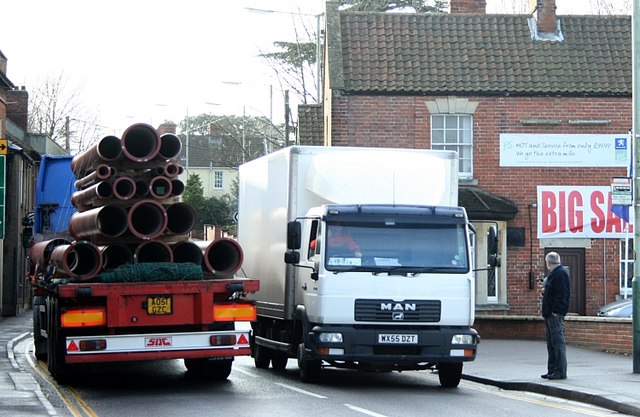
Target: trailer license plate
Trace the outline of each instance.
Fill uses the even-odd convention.
[[[378,334],[378,343],[395,344],[418,344],[418,334]]]
[[[165,315],[172,314],[172,296],[147,296],[147,310],[148,314],[153,315]]]

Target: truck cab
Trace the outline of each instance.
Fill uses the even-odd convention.
[[[296,302],[298,316],[307,329],[304,333],[304,350],[298,359],[312,367],[321,359],[335,366],[375,370],[428,369],[438,362],[445,385],[458,384],[462,362],[475,359],[477,335],[471,327],[474,319],[474,307],[469,301],[474,290],[469,250],[469,230],[465,210],[459,207],[377,204],[373,205],[326,205],[310,210],[306,216],[289,223],[289,247],[284,260],[297,268]]]

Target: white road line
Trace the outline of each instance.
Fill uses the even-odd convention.
[[[283,387],[297,392],[317,398],[324,399],[328,398],[327,397],[308,391],[289,385],[281,383],[276,383],[276,385],[279,385]]]
[[[366,409],[348,404],[344,404],[345,406],[354,411],[367,415],[374,417],[386,417],[385,415],[374,412]]]
[[[241,368],[242,367],[233,366],[232,370],[243,374],[252,377],[258,377],[258,375],[246,370]]]

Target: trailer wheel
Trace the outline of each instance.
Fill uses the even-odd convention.
[[[185,358],[184,363],[190,375],[200,378],[205,378],[217,381],[223,381],[228,378],[232,370],[233,359],[216,360],[205,358]]]
[[[271,363],[274,370],[283,370],[286,368],[288,361],[288,354],[285,352],[276,351],[272,351],[272,354]]]
[[[298,348],[298,355],[297,355],[299,371],[300,378],[302,382],[309,383],[315,382],[319,379],[321,368],[322,360],[312,360],[307,358],[305,354],[305,348],[304,343],[301,343]]]
[[[255,367],[261,369],[268,369],[271,359],[271,350],[256,343],[255,342],[253,351],[254,361]]]
[[[462,373],[463,364],[461,362],[457,363],[448,362],[438,363],[438,374],[440,383],[442,387],[447,388],[455,388],[458,386],[461,379]]]
[[[44,297],[40,296],[34,296],[32,301],[33,323],[33,336],[35,352],[35,357],[39,360],[43,360],[43,361],[47,359],[47,338],[42,336],[42,331],[43,327],[41,321],[41,317],[40,306],[44,304]]]
[[[60,334],[58,328],[58,305],[56,300],[49,298],[47,300],[47,338],[47,364],[49,372],[55,380],[61,383],[65,383],[69,376],[69,365],[65,365],[64,358],[65,348],[64,343],[64,339]]]

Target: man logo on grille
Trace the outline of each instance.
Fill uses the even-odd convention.
[[[399,321],[404,320],[404,313],[402,312],[394,312],[392,315],[392,320],[396,320]]]

